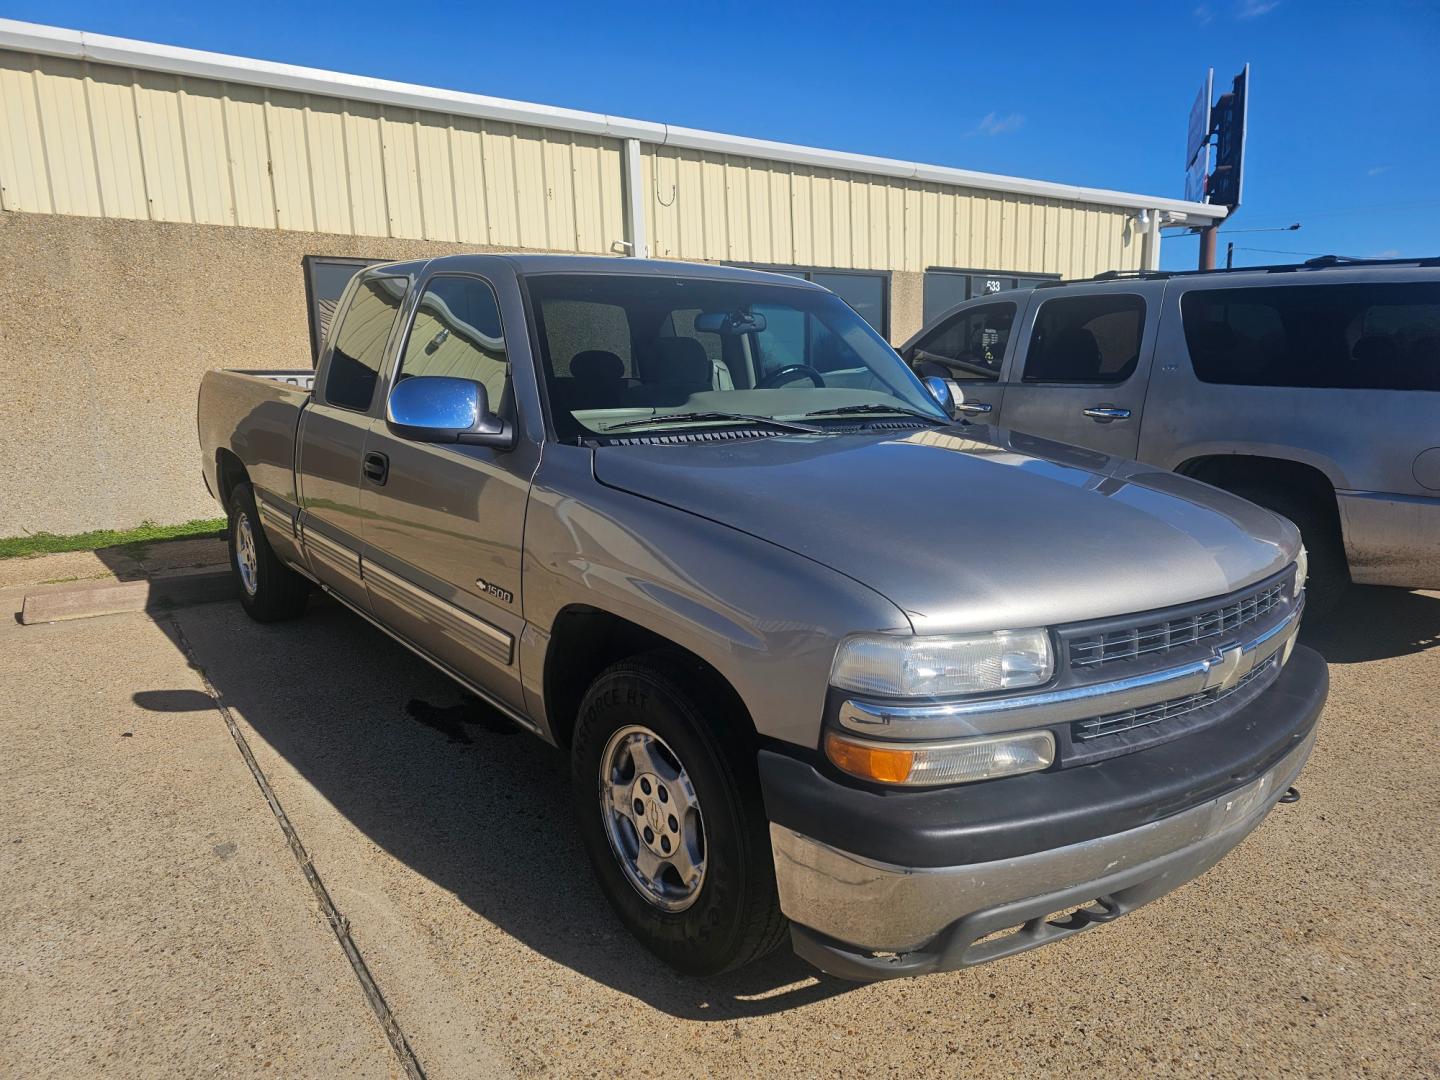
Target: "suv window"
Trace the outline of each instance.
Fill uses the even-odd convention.
[[[1032,382],[1111,384],[1122,382],[1132,374],[1138,363],[1145,318],[1145,301],[1136,295],[1092,295],[1045,300],[1039,308],[1027,353],[1023,381]]]
[[[1372,284],[1279,286],[1244,289],[1192,290],[1181,301],[1184,332],[1196,376],[1204,382],[1255,386],[1440,390],[1440,283],[1376,283]]]
[[[1008,302],[981,306],[959,314],[935,329],[913,348],[910,359],[916,371],[923,376],[937,376],[972,382],[999,380],[1003,360],[1018,306]]]
[[[362,282],[357,288],[337,332],[324,387],[324,400],[331,405],[362,412],[370,407],[385,347],[407,289],[407,279],[402,277],[375,277]]]
[[[473,380],[485,385],[492,410],[497,408],[507,388],[509,367],[496,295],[489,284],[477,278],[456,276],[433,278],[419,301],[396,379],[414,376],[449,376]]]

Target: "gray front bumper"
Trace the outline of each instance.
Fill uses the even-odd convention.
[[[997,861],[956,867],[912,868],[861,858],[772,823],[771,836],[782,908],[791,921],[795,951],[820,969],[840,977],[865,980],[920,974],[982,963],[1032,948],[1115,918],[1199,876],[1254,830],[1303,769],[1316,737],[1314,731],[1259,778],[1234,791],[1150,824],[1076,844]],[[1079,906],[1083,909],[1053,923],[1047,916]],[[979,940],[1015,927],[1007,936]]]

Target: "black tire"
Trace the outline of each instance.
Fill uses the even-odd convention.
[[[240,482],[231,491],[227,534],[231,569],[235,575],[242,606],[251,618],[263,623],[292,619],[304,613],[310,589],[309,582],[281,561],[270,546],[260,523],[253,491],[249,482]],[[253,549],[254,572],[250,583],[242,567],[242,537],[247,529]]]
[[[606,898],[625,925],[649,950],[680,971],[694,975],[711,975],[742,966],[774,950],[784,939],[789,926],[779,909],[768,830],[752,747],[747,739],[728,736],[718,711],[730,698],[726,689],[682,659],[659,651],[617,663],[602,672],[583,699],[572,743],[573,796],[579,831]],[[605,807],[601,799],[601,761],[613,736],[636,724],[655,733],[684,769],[701,809],[704,825],[704,876],[688,907],[678,911],[661,910],[633,883],[607,830]]]
[[[1292,491],[1265,485],[1234,485],[1229,491],[1289,519],[1299,530],[1308,555],[1308,575],[1306,589],[1306,616],[1317,621],[1332,611],[1350,587],[1351,581],[1341,533],[1334,506],[1325,504],[1313,494],[1305,491]]]

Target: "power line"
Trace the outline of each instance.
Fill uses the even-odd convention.
[[[1289,255],[1301,255],[1319,257],[1330,255],[1343,259],[1360,259],[1364,257],[1341,255],[1336,255],[1332,252],[1320,252],[1273,249],[1264,249],[1236,246],[1235,251],[1247,251],[1261,253]]]

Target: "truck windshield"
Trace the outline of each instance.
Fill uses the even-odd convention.
[[[542,371],[557,435],[563,442],[596,435],[624,436],[730,425],[763,426],[772,431],[849,426],[890,415],[917,415],[944,424],[949,418],[880,335],[835,295],[813,288],[757,281],[656,277],[622,274],[529,275],[527,285],[537,327]]]

